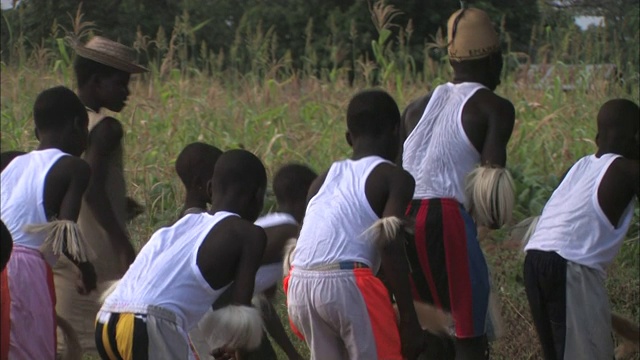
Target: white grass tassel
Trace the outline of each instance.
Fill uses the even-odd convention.
[[[466,207],[478,225],[492,227],[496,226],[501,227],[511,220],[513,210],[515,206],[515,186],[510,173],[507,169],[482,166],[476,168],[467,176],[465,190],[467,201],[469,202]]]
[[[381,249],[397,239],[404,231],[408,233],[414,232],[411,226],[407,226],[406,221],[398,217],[391,216],[382,218],[377,221],[364,232],[364,234],[371,236],[377,248]]]
[[[44,242],[39,249],[44,254],[53,254],[57,256],[63,255],[64,249],[79,262],[84,262],[88,261],[91,254],[84,240],[81,232],[78,226],[75,222],[67,220],[56,220],[41,224],[25,225],[24,231],[28,233],[46,233],[46,237]]]
[[[263,331],[263,323],[260,311],[251,306],[229,305],[215,311],[207,311],[204,318],[199,322],[198,326],[208,339],[208,344],[214,349],[224,347],[232,349],[240,349],[251,350],[257,348],[260,344]]]

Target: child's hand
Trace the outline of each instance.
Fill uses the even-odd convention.
[[[85,262],[78,265],[80,272],[80,277],[79,282],[77,288],[78,293],[85,295],[96,289],[97,277],[93,265],[89,262]]]

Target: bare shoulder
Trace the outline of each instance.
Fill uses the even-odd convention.
[[[619,157],[613,161],[604,176],[609,178],[607,183],[610,184],[614,189],[622,184],[627,184],[631,187],[639,187],[638,183],[640,179],[640,161],[621,157]]]
[[[78,157],[72,156],[63,156],[52,166],[50,173],[54,174],[59,177],[84,183],[88,183],[91,173],[91,167],[86,161]]]
[[[396,165],[388,163],[382,163],[374,169],[375,173],[373,175],[377,178],[382,178],[386,180],[385,182],[388,186],[390,192],[399,193],[410,193],[412,196],[415,186],[415,180],[409,172],[402,168]]]
[[[473,101],[482,107],[491,115],[499,115],[503,118],[515,120],[515,108],[511,101],[487,89],[481,89],[472,97]]]
[[[124,135],[122,124],[117,119],[110,117],[106,117],[97,124],[91,131],[89,135],[89,146],[88,151],[97,151],[101,153],[113,151],[120,143],[121,140]]]
[[[240,239],[244,242],[248,241],[251,242],[266,242],[266,234],[263,228],[252,223],[242,218],[236,216],[228,217],[227,223],[230,228],[230,232],[234,238]]]
[[[402,168],[396,166],[391,176],[392,188],[396,189],[400,192],[405,193],[409,193],[412,197],[415,187],[415,180],[413,176],[409,172]]]

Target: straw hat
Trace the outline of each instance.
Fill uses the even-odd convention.
[[[147,69],[135,63],[136,57],[135,50],[127,46],[100,36],[95,36],[84,45],[78,43],[75,47],[77,55],[97,62],[110,67],[132,74],[147,72]]]
[[[467,8],[456,11],[448,20],[448,47],[449,59],[457,61],[470,60],[483,58],[500,49],[499,38],[488,15],[482,10],[474,8]]]

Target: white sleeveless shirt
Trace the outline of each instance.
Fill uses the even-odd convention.
[[[480,161],[480,155],[468,138],[462,126],[462,111],[466,103],[477,91],[486,87],[478,83],[467,83],[458,84],[448,83],[439,86],[435,89],[421,118],[404,143],[402,165],[414,178],[416,182],[413,199],[444,198],[455,198],[459,203],[466,204],[464,188],[465,178]]]
[[[283,278],[283,266],[282,261],[278,262],[262,265],[261,265],[257,271],[254,286],[254,294],[258,294],[263,292],[276,284]],[[254,224],[265,229],[267,228],[285,225],[292,225],[297,226],[299,225],[293,216],[287,213],[279,212],[271,212],[257,219]]]
[[[370,156],[357,160],[344,160],[333,163],[323,184],[316,195],[309,201],[292,263],[293,268],[308,269],[318,266],[347,261],[361,262],[367,265],[376,273],[380,265],[380,256],[371,238],[364,232],[379,218],[370,205],[366,197],[365,190],[366,181],[373,169],[382,163],[391,163],[378,156]]]
[[[51,168],[62,156],[71,156],[58,149],[46,149],[44,150],[36,150],[14,158],[1,173],[1,218],[11,234],[14,244],[33,249],[38,249],[44,242],[46,234],[34,234],[26,233],[23,228],[27,225],[43,224],[47,222],[44,206],[44,196],[45,180]],[[55,258],[48,258],[49,263],[55,263]]]
[[[535,230],[524,250],[531,250],[554,251],[567,260],[598,270],[604,275],[606,267],[611,263],[619,250],[623,239],[630,225],[633,214],[633,200],[627,207],[621,217],[618,226],[612,225],[601,208],[598,199],[598,191],[602,178],[613,161],[621,156],[613,154],[606,154],[598,158],[594,155],[584,157],[574,164],[562,182],[553,193],[543,210]]]
[[[178,325],[187,331],[193,328],[220,295],[231,283],[215,291],[204,278],[196,262],[199,248],[208,234],[217,223],[230,216],[239,216],[232,213],[220,211],[212,215],[205,213],[186,215],[170,227],[162,228],[153,234],[149,241],[142,249],[114,291],[105,301],[101,311],[120,312],[146,313],[148,305],[158,306],[173,312],[178,320]]]

